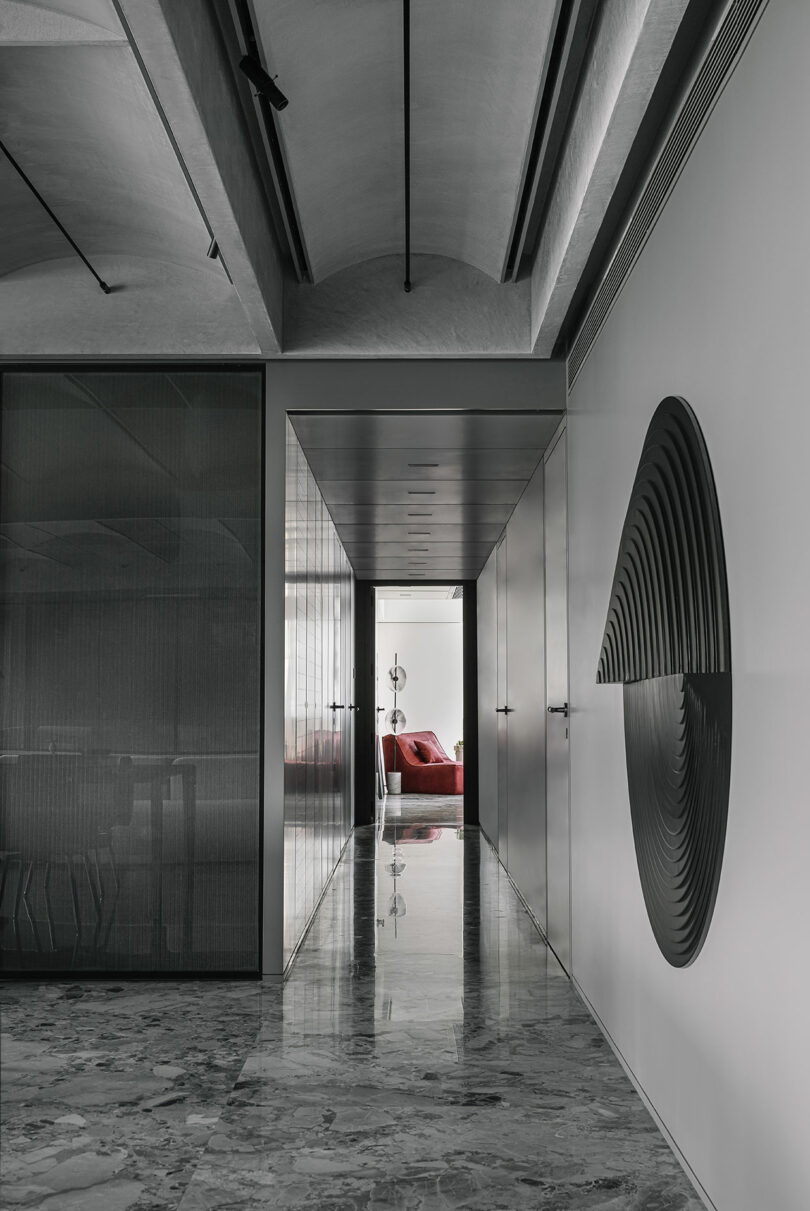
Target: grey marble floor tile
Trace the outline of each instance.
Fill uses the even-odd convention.
[[[2,1104],[3,1136],[0,1204],[69,1211],[97,1207],[102,1211],[176,1206],[208,1141],[260,1026],[260,986],[246,983],[95,983],[5,986],[2,993]]]
[[[374,826],[356,832],[286,985],[128,985],[116,993],[103,985],[10,988],[7,996],[8,1119],[3,1164],[9,1206],[145,1211],[280,1208],[527,1211],[699,1211],[701,1204],[588,1013],[540,937],[492,852],[474,830],[432,826],[413,841]]]

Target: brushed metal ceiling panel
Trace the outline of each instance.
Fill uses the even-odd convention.
[[[413,540],[409,543],[405,542],[355,543],[344,543],[344,547],[351,562],[361,563],[365,558],[399,557],[405,560],[422,558],[461,559],[472,562],[480,558],[484,561],[492,547],[492,543],[458,542],[433,542]]]
[[[376,566],[354,568],[356,577],[361,580],[375,580],[394,581],[399,584],[406,584],[420,580],[459,582],[465,580],[476,580],[481,571],[480,565],[466,567],[458,565],[449,567],[438,566],[429,570],[421,569],[410,570],[406,567],[382,567]]]
[[[317,481],[328,507],[345,504],[420,506],[463,504],[505,504],[514,506],[525,487],[526,479],[492,480],[368,480],[362,481],[317,479]]]
[[[424,538],[437,543],[469,542],[486,544],[491,548],[503,532],[503,523],[433,524],[430,518],[416,518],[409,519],[408,524],[359,525],[343,524],[339,530],[345,547],[356,544],[372,544],[392,542],[410,542],[414,539]]]
[[[336,451],[344,449],[413,450],[431,451],[437,449],[475,450],[526,449],[545,450],[563,415],[560,410],[531,412],[502,410],[495,412],[428,412],[422,411],[368,412],[298,412],[290,414],[290,420],[309,461],[318,450]],[[384,407],[386,401],[381,398],[379,406]]]
[[[530,477],[542,456],[542,448],[508,448],[493,450],[481,448],[429,449],[418,447],[409,449],[381,449],[361,448],[312,451],[307,460],[317,480],[336,480],[407,479],[415,474],[424,479],[456,480],[469,479],[526,479]]]
[[[293,415],[292,422],[356,575],[361,579],[460,580],[477,578],[559,423],[560,414],[492,413],[342,413]]]
[[[513,506],[509,503],[485,504],[473,503],[429,506],[425,504],[404,507],[396,504],[333,503],[329,504],[329,511],[341,534],[343,525],[369,524],[373,525],[423,523],[434,521],[438,523],[463,525],[478,524],[500,524],[502,529],[511,514]]]

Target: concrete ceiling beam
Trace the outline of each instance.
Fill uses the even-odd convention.
[[[116,0],[118,11],[148,83],[163,114],[180,159],[217,243],[223,260],[262,354],[270,355],[281,351],[284,271],[261,178],[245,127],[236,85],[214,15],[206,5],[179,5],[170,0]]]
[[[688,0],[612,0],[604,5],[594,34],[592,51],[577,100],[535,256],[532,274],[532,343],[535,356],[550,357],[656,85],[688,5]]]

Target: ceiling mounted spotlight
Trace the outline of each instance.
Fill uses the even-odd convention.
[[[288,106],[288,99],[281,91],[256,58],[251,55],[244,55],[239,62],[239,68],[257,89],[265,97],[275,109],[280,111]]]

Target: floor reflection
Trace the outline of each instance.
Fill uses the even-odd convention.
[[[25,1156],[41,1157],[54,1132],[75,1139],[74,1172],[86,1171],[103,1148],[116,1148],[116,1175],[94,1177],[81,1188],[112,1208],[147,1204],[113,1198],[115,1182],[150,1193],[150,1206],[179,1206],[184,1211],[218,1208],[504,1208],[608,1208],[612,1211],[699,1211],[701,1205],[618,1064],[517,898],[499,862],[477,829],[384,816],[373,826],[356,830],[285,987],[251,988],[241,1006],[257,1027],[252,1042],[244,1038],[244,1063],[227,1099],[210,1112],[208,1135],[179,1204],[160,1200],[159,1180],[144,1177],[144,1152],[126,1141],[126,1123],[145,1120],[132,1081],[142,1069],[153,1118],[166,1124],[162,1172],[179,1146],[193,1101],[155,1103],[154,1079],[146,1056],[150,1031],[166,1029],[157,999],[146,1016],[139,1008],[136,1056],[126,1098],[105,1064],[116,1070],[122,1059],[98,1040],[95,1078],[100,1091],[108,1080],[108,1104],[77,1102],[74,1087],[55,1074],[80,1044],[77,1007],[50,989],[12,989],[7,1024],[16,1046],[39,1047],[11,1097],[9,1133],[15,1142],[12,1160],[27,1206],[56,1205],[30,1193],[47,1180]],[[167,1011],[182,1021],[182,1002],[209,1003],[213,1030],[222,1030],[222,1000],[233,995],[233,985],[173,989]],[[53,1033],[32,1037],[32,1020],[43,1030],[42,1000],[46,997]],[[198,1050],[210,1035],[198,1012],[194,1021]],[[188,1078],[176,1076],[171,1089],[186,1098]],[[65,1119],[76,1112],[85,1125],[73,1127]],[[104,998],[79,986],[79,995]],[[44,1042],[65,1033],[58,1046]]]

